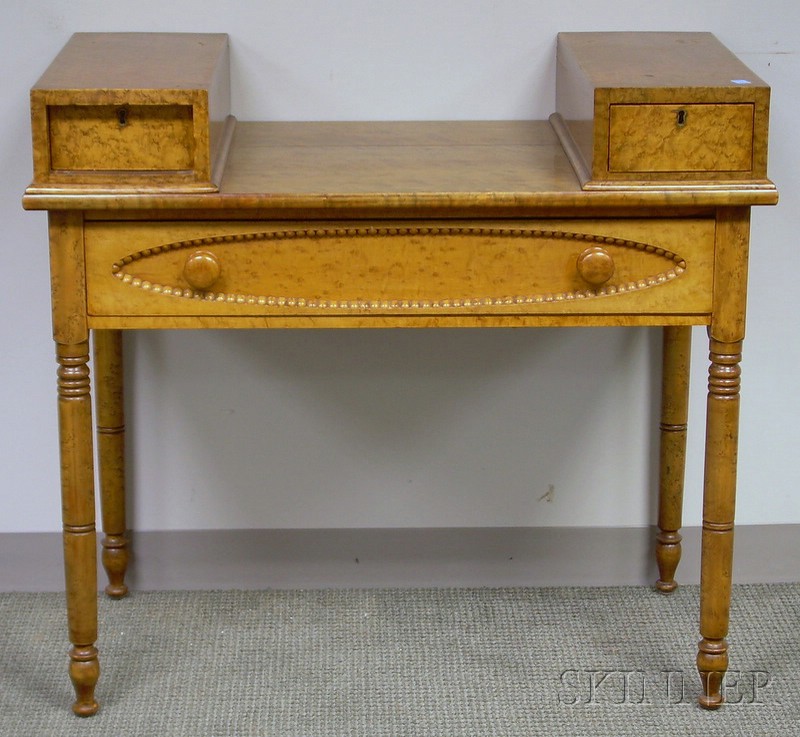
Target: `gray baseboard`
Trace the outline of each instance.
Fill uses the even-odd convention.
[[[133,556],[129,577],[130,587],[138,590],[205,589],[524,586],[649,585],[657,578],[652,554],[654,531],[646,528],[482,528],[358,529],[152,531],[132,534]],[[739,526],[736,531],[734,580],[742,584],[800,581],[800,525]],[[58,533],[0,533],[0,591],[51,591],[63,589],[61,539]],[[699,582],[700,529],[684,529],[683,558],[676,577],[682,584]]]

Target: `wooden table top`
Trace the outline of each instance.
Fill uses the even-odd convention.
[[[247,193],[268,192],[298,195],[334,193],[343,194],[457,194],[461,195],[529,193],[546,189],[562,192],[579,192],[580,186],[549,124],[542,121],[516,121],[512,122],[403,122],[238,123],[230,157],[221,188],[223,193]]]
[[[27,209],[152,210],[176,209],[232,211],[253,210],[261,216],[301,214],[305,216],[420,215],[496,216],[555,215],[561,212],[657,207],[706,208],[725,205],[775,204],[778,194],[770,182],[660,185],[583,192],[570,164],[548,121],[444,121],[438,122],[237,122],[219,193],[176,192],[163,187],[105,190],[78,185],[73,187],[29,188],[22,201]]]

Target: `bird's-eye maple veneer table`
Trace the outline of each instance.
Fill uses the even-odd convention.
[[[726,670],[735,492],[741,351],[744,334],[750,207],[776,203],[776,189],[766,177],[769,88],[709,34],[563,34],[559,35],[556,111],[549,121],[486,122],[314,123],[237,122],[229,113],[228,39],[222,34],[76,34],[31,91],[34,179],[24,196],[25,208],[48,211],[56,350],[67,605],[76,714],[91,715],[98,709],[93,692],[98,678],[95,507],[89,340],[93,333],[99,479],[104,535],[102,550],[110,597],[124,596],[127,553],[124,492],[121,330],[131,329],[225,328],[661,326],[664,339],[657,589],[670,592],[679,556],[691,325],[706,325],[710,336],[698,667],[705,691],[700,704],[712,708],[721,705],[721,680]]]

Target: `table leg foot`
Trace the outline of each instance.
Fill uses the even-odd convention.
[[[723,682],[728,665],[727,643],[725,639],[717,640],[703,638],[698,645],[697,665],[703,688],[703,694],[697,699],[700,706],[712,710],[719,708],[723,704],[722,687]]]
[[[127,596],[128,588],[124,581],[128,565],[128,544],[125,536],[115,535],[106,535],[102,541],[102,563],[109,582],[104,589],[107,596],[114,598],[121,598]]]
[[[92,645],[87,646],[74,646],[70,651],[70,662],[69,673],[76,695],[76,699],[72,706],[73,712],[79,716],[86,717],[95,714],[98,710],[99,706],[94,697],[95,687],[100,673],[97,648]]]
[[[676,590],[678,585],[674,577],[678,565],[681,558],[681,535],[676,531],[661,531],[656,538],[656,559],[659,571],[659,577],[655,584],[656,589],[662,593],[668,594]]]

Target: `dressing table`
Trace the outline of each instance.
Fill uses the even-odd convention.
[[[34,176],[23,198],[24,208],[48,212],[54,334],[56,350],[65,570],[74,712],[85,717],[96,712],[95,685],[98,679],[94,439],[92,408],[94,402],[103,537],[101,547],[109,597],[125,596],[128,556],[124,493],[124,435],[121,331],[134,329],[447,327],[658,326],[664,332],[656,589],[672,592],[679,558],[691,326],[707,326],[709,349],[698,668],[703,685],[702,706],[715,709],[722,703],[721,682],[727,667],[741,354],[745,323],[750,207],[777,203],[777,191],[766,175],[769,88],[708,33],[568,33],[557,38],[557,108],[549,121],[350,123],[237,122],[230,114],[228,37],[221,34],[123,34],[75,34],[31,91]],[[93,388],[89,378],[90,335],[93,347]]]

